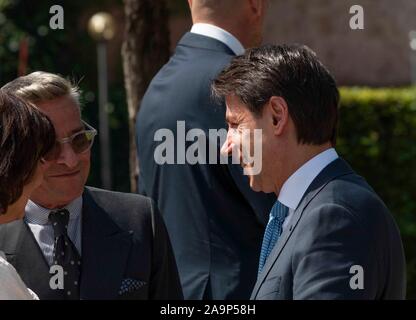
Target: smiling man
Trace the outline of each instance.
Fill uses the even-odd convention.
[[[44,72],[35,72],[8,83],[3,89],[37,105],[51,120],[55,128],[57,138],[42,185],[33,193],[26,207],[25,221],[8,224],[0,227],[0,247],[17,270],[26,284],[36,292],[41,299],[175,299],[183,298],[175,261],[168,236],[163,222],[151,199],[138,195],[126,194],[85,187],[90,168],[90,151],[97,131],[81,119],[78,89],[62,77]],[[51,271],[55,265],[62,267],[63,275],[63,287],[52,281],[60,275]]]
[[[303,46],[266,46],[257,49],[253,49],[233,59],[231,63],[216,79],[213,85],[214,94],[226,100],[226,119],[232,132],[223,148],[224,152],[230,152],[251,136],[243,133],[257,129],[262,130],[261,140],[256,142],[262,144],[262,170],[258,175],[250,175],[250,187],[256,191],[274,192],[278,198],[270,213],[270,218],[264,235],[260,257],[257,282],[252,293],[251,299],[404,299],[406,286],[404,253],[398,228],[385,205],[363,178],[357,175],[335,150],[338,115],[339,93],[334,79],[311,50]]]

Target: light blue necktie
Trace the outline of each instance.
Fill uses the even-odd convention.
[[[270,215],[269,221],[266,228],[261,249],[259,265],[258,274],[260,274],[268,257],[282,232],[282,227],[285,219],[288,213],[288,208],[278,201],[274,205],[271,210]]]

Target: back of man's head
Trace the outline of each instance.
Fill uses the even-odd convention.
[[[80,91],[76,85],[74,85],[68,80],[58,75],[41,71],[37,71],[24,76],[19,77],[3,86],[1,89],[11,93],[27,101],[35,104],[39,102],[49,101],[52,100],[69,95],[79,104]]]
[[[231,16],[241,9],[241,4],[244,2],[240,0],[192,0],[190,6],[191,4],[191,10],[194,18],[199,19],[208,19],[212,20],[229,18]]]
[[[193,23],[206,23],[214,25],[224,29],[232,34],[241,42],[244,47],[252,47],[260,45],[262,41],[263,22],[265,17],[268,0],[188,0],[191,10]]]

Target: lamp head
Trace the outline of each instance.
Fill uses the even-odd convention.
[[[110,14],[103,12],[98,12],[91,17],[88,23],[88,30],[91,37],[98,41],[107,41],[111,40],[114,36],[115,32],[115,27],[114,20]]]

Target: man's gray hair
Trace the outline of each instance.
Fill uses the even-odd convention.
[[[41,71],[37,71],[27,75],[19,77],[3,86],[2,89],[11,93],[27,101],[35,104],[42,101],[47,101],[69,95],[73,98],[78,105],[80,104],[80,91],[77,85],[74,84],[70,81],[58,75]]]

